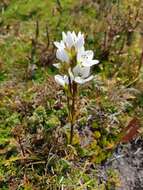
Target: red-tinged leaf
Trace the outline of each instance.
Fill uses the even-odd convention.
[[[139,120],[137,118],[133,118],[129,123],[127,127],[123,130],[122,137],[120,141],[121,142],[126,143],[132,140],[134,139],[132,138],[134,138],[139,134],[138,129],[139,131],[140,124]]]

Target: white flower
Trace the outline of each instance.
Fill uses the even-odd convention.
[[[76,40],[75,46],[76,50],[79,50],[83,48],[84,44],[84,35],[80,33],[82,32],[79,32],[77,37]]]
[[[60,42],[54,42],[54,45],[59,49],[64,49],[71,50],[71,48],[73,48],[77,51],[83,47],[84,45],[84,35],[79,32],[77,36],[76,34],[73,30],[73,32],[68,31],[67,33],[63,32],[62,33],[62,41]]]
[[[69,84],[69,80],[67,75],[61,76],[63,75],[55,75],[55,81],[62,86],[65,87]]]
[[[60,63],[56,63],[52,65],[58,69],[60,69],[61,65]]]
[[[89,50],[86,51],[84,47],[84,36],[80,31],[76,36],[76,34],[73,30],[73,32],[68,31],[67,33],[63,32],[62,33],[62,40],[59,42],[54,42],[54,43],[57,48],[56,57],[61,62],[54,64],[55,67],[59,69],[59,71],[65,76],[60,75],[56,75],[55,78],[56,82],[63,86],[68,85],[69,83],[69,76],[72,84],[73,80],[74,81],[77,83],[82,84],[86,82],[87,82],[93,78],[93,76],[90,76],[90,70],[92,66],[99,63],[99,61],[94,59],[94,55],[93,51]]]
[[[65,47],[65,45],[63,41],[59,42],[54,42],[54,45],[59,49],[64,49]]]
[[[66,50],[64,49],[58,49],[56,53],[57,58],[61,61],[63,62],[67,62],[68,63],[70,59],[69,60],[69,56]]]
[[[76,83],[83,84],[86,82],[91,81],[89,80],[93,79],[93,78],[92,74],[90,77],[90,69],[92,68],[88,67],[84,67],[78,64],[78,65],[75,66],[71,72],[71,69],[69,69],[69,74],[72,81],[73,79]]]
[[[93,79],[93,75],[91,75],[91,76],[85,79],[84,79],[81,77],[76,77],[75,80],[76,83],[83,84]]]
[[[82,51],[78,51],[77,56],[77,62],[83,66],[88,67],[90,67],[94,65],[99,63],[99,61],[97,60],[93,60],[94,54],[92,50],[87,50],[89,51],[80,50]]]
[[[75,37],[74,33],[69,32],[68,31],[66,35],[63,31],[62,35],[63,33],[63,42],[64,42],[67,49],[72,49],[70,48],[74,45],[75,41]]]

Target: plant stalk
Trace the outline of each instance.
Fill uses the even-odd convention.
[[[73,82],[71,86],[72,91],[71,92],[72,96],[71,100],[72,98],[71,109],[71,122],[70,120],[71,125],[70,138],[70,144],[72,144],[73,138],[74,133],[73,135],[74,130],[75,116],[75,102],[77,90],[77,84]]]

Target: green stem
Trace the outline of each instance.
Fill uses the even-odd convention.
[[[72,82],[70,76],[69,78],[69,85],[67,95],[67,101],[68,113],[68,117],[70,124],[70,138],[69,143],[72,144],[74,132],[75,115],[75,104],[77,89],[77,84],[74,82]]]
[[[71,123],[71,127],[70,136],[70,144],[72,144],[73,137],[73,133],[74,125],[75,124]]]
[[[77,89],[77,84],[73,82],[72,85],[72,98],[71,113],[71,125],[70,140],[70,144],[72,144],[73,138],[74,127],[75,119],[75,101]]]
[[[67,104],[68,116],[68,121],[70,117],[70,99],[68,95],[68,91],[66,94],[67,98]]]

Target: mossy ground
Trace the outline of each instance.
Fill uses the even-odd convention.
[[[134,20],[136,10],[140,9],[138,1],[131,3],[129,8],[128,2],[108,1],[104,3],[96,3],[90,0],[85,1],[65,0],[61,1],[51,0],[10,0],[3,0],[0,4],[1,15],[0,20],[0,161],[0,188],[3,190],[12,188],[15,189],[48,189],[48,185],[56,184],[58,187],[63,185],[68,189],[82,189],[87,188],[93,190],[110,190],[115,188],[115,186],[119,186],[119,182],[116,171],[108,170],[106,182],[99,176],[97,164],[103,164],[112,154],[121,138],[123,128],[136,116],[142,124],[143,102],[142,98],[143,92],[142,85],[143,81],[142,74],[140,67],[140,61],[142,50],[140,28],[133,29],[132,23],[137,22]],[[63,92],[54,82],[53,77],[56,71],[52,64],[55,60],[54,54],[53,41],[61,39],[61,31],[73,30],[85,32],[87,47],[95,51],[96,58],[100,59],[100,65],[92,69],[95,74],[99,75],[91,83],[86,85],[80,89],[81,113],[75,131],[73,146],[67,144],[69,136],[69,127],[67,124],[67,109]],[[129,13],[128,9],[132,9],[132,17],[127,17]],[[128,33],[132,28],[133,34],[131,39]],[[34,41],[37,45],[32,45]],[[112,9],[109,14],[108,10]]]

